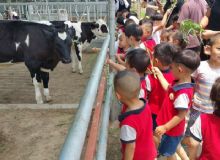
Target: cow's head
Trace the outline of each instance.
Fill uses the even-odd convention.
[[[69,63],[71,62],[71,58],[70,53],[71,53],[72,37],[71,39],[72,34],[75,34],[75,32],[69,31],[71,30],[64,28],[66,29],[56,29],[54,40],[55,45],[55,49],[58,54],[60,59],[62,62],[63,63]]]
[[[96,35],[94,36],[101,37],[106,37],[108,33],[108,29],[107,25],[105,21],[101,19],[96,20],[98,21],[92,23],[92,32]]]
[[[46,38],[50,41],[52,41],[52,46],[54,50],[58,55],[62,63],[70,63],[71,61],[71,55],[70,57],[71,50],[72,40],[71,38],[75,36],[75,32],[74,28],[68,28],[64,22],[65,21],[36,21],[36,23],[38,23],[49,26],[51,30],[43,30],[44,33]]]

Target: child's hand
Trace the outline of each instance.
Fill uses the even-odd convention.
[[[109,58],[106,59],[106,64],[111,64],[109,63],[114,62]]]
[[[158,77],[163,75],[159,68],[157,67],[153,67],[152,70],[153,74],[157,76]]]
[[[119,54],[115,54],[115,56],[116,60],[120,59],[120,55]]]
[[[162,126],[158,126],[155,131],[157,135],[161,136],[165,133],[166,133],[167,130],[165,126],[163,124]]]

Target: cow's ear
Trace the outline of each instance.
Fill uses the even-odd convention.
[[[91,25],[91,28],[94,29],[99,28],[99,24],[95,22],[94,21]]]

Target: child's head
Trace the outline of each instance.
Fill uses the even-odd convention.
[[[218,77],[212,87],[210,94],[210,98],[214,105],[215,109],[214,108],[214,113],[212,113],[220,117],[220,76],[219,79]]]
[[[155,46],[154,51],[154,55],[153,53],[154,59],[154,66],[158,67],[158,68],[162,69],[162,67],[169,66],[172,62],[174,55],[177,54],[178,50],[177,47],[167,42],[163,42]]]
[[[125,49],[129,48],[129,43],[128,45],[127,40],[125,35],[126,34],[122,32],[119,37],[119,48]]]
[[[160,13],[156,13],[156,14],[151,16],[150,19],[153,21],[161,21],[163,19],[163,15]]]
[[[129,18],[131,16],[136,16],[134,17],[138,18],[138,14],[136,12],[132,11],[131,11],[127,14],[126,18]]]
[[[118,28],[119,27],[126,25],[125,24],[125,19],[121,16],[119,16],[116,20]]]
[[[176,14],[177,15],[173,15],[172,18],[172,24],[174,28],[174,29],[178,29],[179,27],[178,18],[180,17]]]
[[[172,33],[171,32],[170,39],[169,37],[170,42],[179,47],[181,48],[179,49],[183,49],[182,50],[186,48],[187,44],[187,43],[183,34],[184,33],[179,32],[181,31],[176,31]]]
[[[138,25],[134,24],[131,24],[125,27],[125,34],[129,45],[132,47],[136,44],[135,43],[139,42],[141,38],[143,33],[142,30]]]
[[[142,38],[147,38],[151,37],[153,30],[153,24],[152,23],[148,21],[149,22],[143,22],[141,26],[143,33]]]
[[[135,99],[133,98],[137,99],[140,91],[140,79],[138,75],[134,72],[129,71],[127,70],[123,70],[125,71],[120,71],[115,75],[114,80],[114,86],[116,95],[118,99],[119,100],[123,103],[127,101],[125,100]]]
[[[135,23],[135,24],[139,24],[139,21],[137,13],[133,11],[130,11],[126,18],[128,19],[132,19]]]
[[[149,54],[147,54],[145,50],[140,48],[136,48],[138,49],[133,49],[128,52],[126,56],[126,68],[131,69],[131,70],[135,69],[137,73],[142,74],[144,74],[145,73],[147,69],[150,64],[150,59]]]
[[[216,65],[220,65],[220,49],[219,51],[220,45],[220,34],[217,34],[212,37],[211,38],[209,44],[207,48],[207,54],[211,55],[210,56],[210,61],[216,64]]]
[[[129,13],[130,12],[126,9],[122,9],[124,10],[119,11],[116,13],[116,17],[120,17],[121,15],[125,20],[126,18]]]
[[[136,24],[134,20],[132,19],[126,19],[124,27],[126,28],[128,25],[132,24]]]
[[[179,52],[174,55],[173,62],[171,65],[171,68],[174,76],[178,79],[188,76],[189,76],[197,69],[200,64],[200,56],[195,52],[191,50],[184,50],[180,52]]]
[[[126,19],[129,13],[130,12],[126,9],[124,9],[121,11],[121,15],[125,18],[123,19]]]
[[[168,30],[164,29],[161,31],[160,37],[160,41],[163,42],[168,42],[169,41],[170,33]]]

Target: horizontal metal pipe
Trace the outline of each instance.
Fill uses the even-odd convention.
[[[108,87],[109,85],[107,92],[105,100],[105,103],[103,108],[102,117],[102,121],[100,129],[99,141],[98,146],[96,158],[96,160],[105,160],[106,158],[107,145],[108,131],[109,120],[110,110],[110,106],[112,97],[113,85],[113,79],[114,75],[112,72],[109,77],[109,82]]]
[[[88,133],[88,138],[85,152],[84,156],[84,160],[94,160],[97,143],[98,136],[99,132],[99,127],[101,116],[102,107],[104,96],[106,84],[106,78],[104,72],[103,74],[100,83],[95,105],[93,114],[90,127],[89,127],[90,129]]]
[[[110,38],[109,34],[104,42],[100,52],[98,56],[96,64],[91,74],[90,79],[86,87],[84,95],[81,99],[79,106],[79,110],[77,112],[74,120],[70,128],[67,136],[65,140],[65,142],[61,151],[59,159],[62,160],[79,160],[80,158],[88,127],[91,116],[91,112],[95,101],[96,95],[98,89],[98,85],[101,77],[102,70],[104,65]]]

